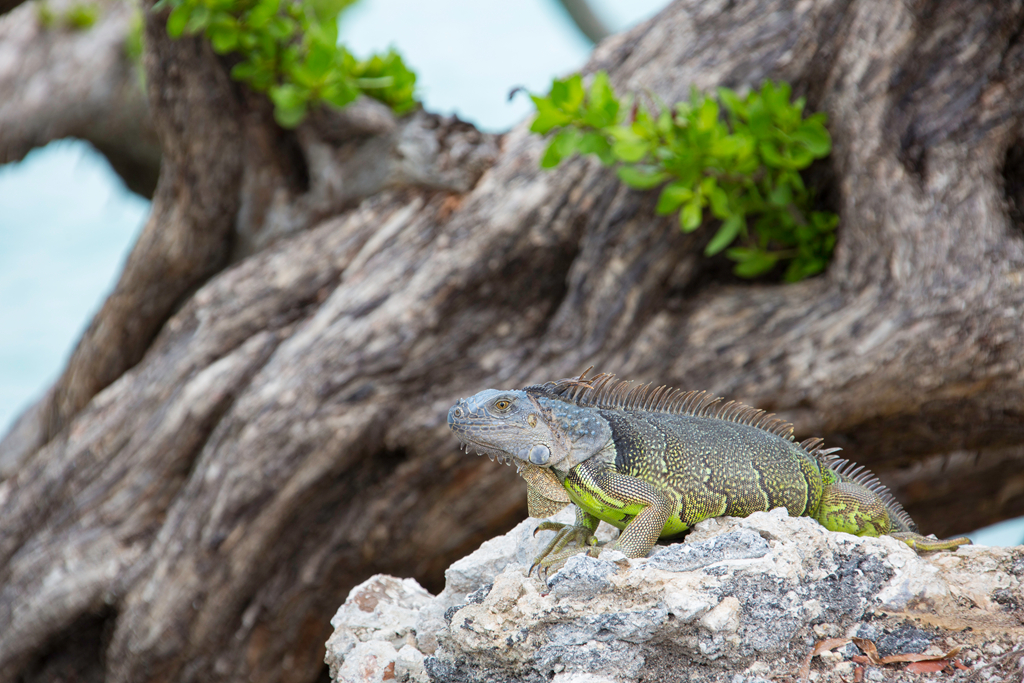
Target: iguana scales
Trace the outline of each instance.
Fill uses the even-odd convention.
[[[871,472],[835,455],[836,449],[825,449],[820,438],[795,442],[792,425],[763,411],[701,392],[616,381],[611,373],[589,377],[580,376],[514,390],[485,390],[455,404],[448,413],[448,424],[464,445],[507,464],[515,462],[528,485],[529,515],[547,517],[571,502],[577,507],[575,526],[546,522],[538,528],[559,531],[534,563],[547,567],[577,552],[596,552],[595,532],[599,518],[623,530],[614,546],[630,558],[646,557],[657,540],[679,536],[702,519],[725,515],[740,516],[784,506],[792,516],[810,516],[830,530],[868,536],[893,535],[920,551],[950,549],[971,541],[965,538],[938,540],[920,535],[913,520]]]

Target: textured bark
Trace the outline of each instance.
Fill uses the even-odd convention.
[[[829,116],[835,151],[812,175],[841,219],[839,246],[825,275],[797,285],[737,282],[722,262],[701,257],[703,234],[684,235],[654,214],[655,194],[629,191],[591,160],[574,160],[552,173],[537,168],[544,144],[520,127],[500,140],[422,113],[396,122],[369,107],[349,123],[315,119],[292,135],[273,128],[264,103],[229,82],[220,61],[197,41],[169,42],[154,17],[148,28],[147,83],[165,154],[153,215],[120,283],[53,392],[60,419],[40,432],[29,413],[7,439],[8,476],[0,485],[0,681],[70,670],[99,681],[309,681],[319,676],[329,617],[353,584],[375,572],[415,576],[435,590],[446,564],[525,514],[525,496],[512,471],[459,453],[443,422],[453,399],[488,386],[514,386],[574,374],[590,365],[634,378],[716,391],[794,419],[799,436],[821,435],[888,479],[926,532],[957,533],[1024,512],[1024,234],[1024,8],[1020,2],[875,3],[866,1],[677,2],[652,21],[600,45],[587,69],[607,68],[620,88],[651,89],[667,102],[685,98],[690,89],[785,79]]]
[[[586,0],[559,0],[562,6],[577,27],[592,43],[597,43],[609,36],[609,32],[601,20],[593,11]]]
[[[0,20],[0,164],[19,160],[32,149],[61,138],[77,137],[88,141],[104,154],[132,190],[151,198],[156,184],[160,161],[160,144],[150,118],[140,70],[129,55],[125,44],[135,10],[134,4],[120,0],[101,0],[85,3],[97,9],[98,21],[88,29],[76,30],[65,26],[61,16],[79,0],[48,0],[46,7],[54,18],[52,26],[43,26],[39,4],[26,3]],[[20,3],[15,2],[6,8],[0,0],[0,15]]]

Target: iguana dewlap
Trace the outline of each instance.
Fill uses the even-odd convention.
[[[658,539],[678,536],[703,519],[725,515],[740,516],[784,506],[792,516],[811,516],[830,530],[868,536],[893,535],[920,550],[951,549],[971,541],[965,538],[942,541],[920,535],[914,522],[872,473],[834,455],[838,449],[823,449],[821,438],[795,442],[791,425],[763,411],[698,392],[686,392],[665,387],[635,386],[603,373],[587,380],[584,376],[508,391],[489,389],[458,402],[448,413],[448,424],[464,445],[507,464],[516,463],[527,482],[530,516],[547,517],[571,502],[577,507],[574,527],[546,522],[541,527],[560,532],[537,561],[548,566],[594,546],[593,533],[601,519],[623,530],[614,546],[631,558],[646,556]],[[579,547],[562,550],[571,541]]]

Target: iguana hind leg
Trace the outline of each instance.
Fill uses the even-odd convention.
[[[892,521],[884,502],[879,495],[863,486],[851,482],[837,481],[824,487],[816,518],[818,522],[830,530],[844,532],[860,536],[878,536],[889,534],[893,527]]]
[[[824,487],[821,501],[815,519],[829,530],[845,532],[860,536],[873,536],[890,535],[906,543],[917,551],[951,550],[961,545],[970,544],[970,539],[963,537],[945,540],[926,537],[911,529],[903,528],[902,523],[891,515],[889,507],[878,493],[860,484],[844,481],[834,481]],[[913,522],[900,509],[900,513],[911,526]]]

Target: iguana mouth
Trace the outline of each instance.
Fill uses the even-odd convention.
[[[460,449],[468,453],[471,447],[475,448],[477,456],[486,455],[492,462],[496,461],[501,464],[511,466],[516,459],[513,455],[503,451],[498,451],[492,450],[484,444],[468,439],[464,440],[460,437]]]

